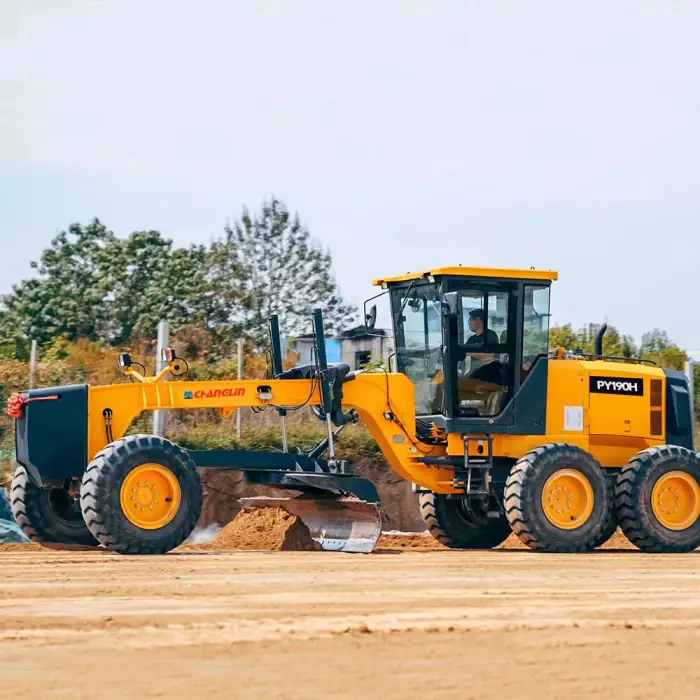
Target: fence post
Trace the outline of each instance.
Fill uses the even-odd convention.
[[[239,337],[238,342],[238,380],[241,380],[243,377],[243,339]],[[237,438],[240,442],[241,434],[241,410],[239,407],[236,411],[236,430]]]
[[[169,328],[168,323],[164,321],[160,321],[158,325],[157,346],[156,369],[156,374],[162,370],[165,366],[161,357],[161,351],[169,345]],[[164,436],[165,411],[161,410],[153,410],[153,434],[162,437]],[[165,376],[164,381],[168,378]]]
[[[36,386],[37,355],[38,353],[37,342],[34,338],[31,342],[30,359],[30,365],[29,388],[33,390]]]

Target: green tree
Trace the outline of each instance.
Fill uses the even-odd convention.
[[[570,323],[563,326],[554,326],[550,332],[550,347],[563,347],[570,350],[580,349],[585,353],[590,354],[594,352],[595,338],[600,328],[600,324],[590,324],[578,330],[573,330]],[[609,326],[603,338],[603,353],[611,356],[633,358],[637,356],[637,350],[633,340],[630,336],[621,334],[615,326]]]
[[[225,226],[225,239],[222,244],[229,254],[245,272],[245,295],[249,303],[241,309],[243,326],[257,343],[264,343],[267,336],[267,319],[274,314],[280,315],[281,332],[285,335],[297,335],[310,332],[312,313],[315,308],[323,309],[326,330],[332,332],[344,330],[356,321],[357,310],[343,301],[332,273],[331,255],[313,242],[307,228],[302,225],[297,215],[292,216],[282,202],[275,198],[264,202],[260,213],[253,217],[246,209],[234,226]]]
[[[115,341],[123,343],[133,338],[154,337],[159,320],[167,320],[175,333],[187,326],[200,325],[224,335],[230,331],[231,308],[244,303],[243,270],[235,265],[223,264],[219,245],[215,243],[208,248],[201,245],[192,245],[187,248],[175,248],[171,240],[165,238],[157,231],[133,232],[127,239],[115,241],[114,255],[107,270],[114,326],[111,335]]]
[[[3,298],[0,313],[1,354],[6,357],[26,355],[28,339],[36,339],[41,345],[49,345],[56,337],[70,343],[82,338],[109,342],[121,345],[140,339],[154,337],[159,319],[167,320],[174,332],[186,326],[200,324],[222,337],[229,337],[236,329],[231,326],[232,309],[245,307],[244,269],[223,255],[221,243],[179,249],[157,231],[136,231],[125,239],[119,239],[95,218],[89,225],[74,224],[54,238],[43,252],[39,263],[32,263],[38,274],[14,287],[12,293]]]
[[[669,338],[666,332],[658,329],[655,329],[650,332],[643,334],[640,349],[640,358],[645,359],[652,360],[662,367],[679,370],[683,370],[688,357],[686,352],[682,350],[674,343]]]
[[[562,326],[554,326],[550,329],[549,342],[549,346],[553,348],[560,347],[570,350],[580,349],[586,351],[581,342],[579,333],[573,330],[571,324],[566,324]]]
[[[47,343],[54,337],[63,335],[72,340],[82,337],[94,339],[104,335],[109,325],[108,300],[104,272],[114,241],[114,235],[97,218],[86,226],[75,224],[57,235],[43,252],[39,262],[32,262],[31,266],[38,271],[38,276],[14,286],[11,294],[5,296],[2,301],[1,330],[5,339],[19,338],[35,339],[40,343]]]

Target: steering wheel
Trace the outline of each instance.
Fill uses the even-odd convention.
[[[482,379],[477,375],[481,375],[484,370],[494,370],[499,374],[499,379],[495,381],[498,384],[504,384],[505,380],[503,376],[504,368],[503,363],[497,358],[488,361],[476,368],[475,372],[477,376],[472,378],[490,383],[493,383],[494,379]]]

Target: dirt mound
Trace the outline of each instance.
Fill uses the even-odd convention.
[[[450,549],[438,541],[428,533],[406,533],[404,534],[382,534],[379,539],[375,551],[380,553],[383,551],[410,551],[417,552],[440,551],[449,551]],[[497,549],[526,549],[526,547],[515,534],[511,534]]]
[[[620,529],[618,528],[608,541],[598,548],[602,550],[637,550],[637,547],[631,543]],[[515,534],[511,534],[506,541],[497,547],[497,549],[528,549]]]
[[[322,549],[320,544],[313,540],[308,529],[300,519],[281,508],[264,507],[244,509],[229,523],[225,526],[211,542],[194,546],[198,549],[211,550],[252,550],[275,551],[318,551]]]
[[[21,552],[27,552],[31,551],[42,552],[54,551],[61,552],[79,551],[94,552],[108,552],[109,550],[96,546],[54,543],[30,541],[26,543],[0,543],[0,552],[10,552],[14,551]]]
[[[618,528],[611,538],[603,545],[599,549],[613,549],[611,550],[630,549],[635,550],[638,548],[631,543],[620,529]]]
[[[389,551],[424,551],[445,550],[449,549],[428,534],[419,533],[415,534],[382,534],[379,538],[374,552]]]
[[[374,551],[379,553],[389,551],[407,551],[422,552],[446,550],[450,549],[440,543],[427,533],[408,533],[404,534],[381,534]],[[633,550],[637,549],[625,536],[620,529],[599,549],[622,550]],[[515,534],[511,534],[502,544],[498,545],[496,549],[509,549],[529,550]]]

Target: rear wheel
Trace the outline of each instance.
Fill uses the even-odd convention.
[[[433,537],[447,547],[459,549],[492,549],[506,540],[511,533],[511,528],[505,517],[495,518],[488,518],[482,506],[473,500],[469,504],[461,499],[450,499],[440,494],[428,493],[419,495],[419,503],[421,515]]]
[[[648,449],[639,453],[623,468],[618,476],[615,491],[616,507],[622,531],[633,544],[644,552],[687,552],[700,548],[700,458],[689,450],[676,446],[662,446]]]
[[[534,550],[554,552],[581,552],[588,551],[600,545],[608,530],[613,513],[611,488],[602,468],[591,454],[575,446],[564,443],[554,443],[539,447],[528,453],[514,465],[507,480],[505,492],[506,516],[513,530],[524,544]]]
[[[84,520],[78,500],[66,489],[41,489],[33,483],[24,467],[20,466],[15,472],[10,489],[11,506],[14,518],[26,536],[35,541],[66,544],[97,545],[97,541],[88,528]]]
[[[102,545],[117,552],[133,554],[158,554],[168,552],[183,543],[193,531],[202,511],[202,486],[195,464],[186,452],[170,441],[151,435],[136,435],[122,438],[110,444],[95,456],[85,472],[81,489],[81,508],[88,527]]]
[[[593,548],[598,548],[605,544],[610,540],[617,530],[618,526],[618,522],[614,512],[613,512],[609,521],[608,526],[604,529],[599,538],[593,546]]]

